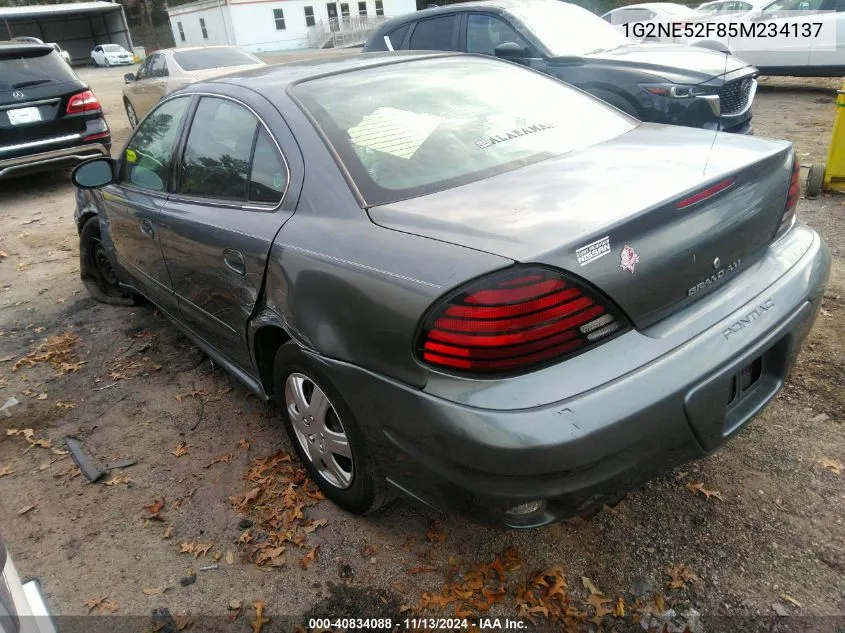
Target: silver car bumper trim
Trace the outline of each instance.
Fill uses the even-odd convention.
[[[92,143],[83,145],[31,155],[4,160],[0,160],[0,177],[15,171],[29,169],[34,165],[46,166],[57,163],[63,163],[73,159],[78,162],[99,156],[108,156],[109,152],[105,146],[99,143]]]
[[[49,145],[75,140],[81,139],[81,134],[72,134],[63,136],[22,143],[14,145],[0,146],[0,154],[12,152],[20,150]]]
[[[15,103],[4,105],[0,105],[0,111],[2,111],[36,106],[53,104],[62,100],[59,98],[50,98],[52,99],[47,99],[25,102]]]

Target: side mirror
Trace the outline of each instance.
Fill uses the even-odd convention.
[[[125,83],[129,83],[135,81],[136,77],[134,73],[128,73],[124,75],[124,79]]]
[[[114,159],[107,157],[99,157],[82,163],[73,170],[71,178],[74,185],[81,189],[89,189],[98,188],[111,183],[115,182],[115,169],[116,163]]]
[[[748,13],[748,19],[752,21],[759,21],[763,19],[763,12],[761,8],[757,8],[752,10]]]
[[[526,55],[526,50],[518,44],[514,42],[505,42],[495,47],[494,51],[494,55],[498,58],[518,63],[524,62]]]

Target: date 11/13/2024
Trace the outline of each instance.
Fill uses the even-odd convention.
[[[312,631],[318,631],[338,628],[351,631],[358,629],[369,630],[375,628],[379,630],[419,631],[427,631],[438,630],[451,631],[470,628],[470,621],[464,618],[407,618],[395,621],[389,618],[315,618],[308,621],[308,628]],[[521,630],[527,628],[527,622],[518,619],[489,617],[480,619],[472,623],[475,629],[495,631],[506,630]]]

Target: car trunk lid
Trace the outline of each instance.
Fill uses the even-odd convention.
[[[382,226],[501,255],[517,261],[546,264],[570,271],[598,287],[617,303],[637,327],[645,327],[724,284],[760,256],[776,232],[784,210],[791,173],[792,150],[789,143],[722,134],[709,134],[699,130],[645,124],[613,140],[490,178],[426,196],[368,209],[372,221]],[[678,209],[679,202],[713,186],[730,184],[711,197]]]

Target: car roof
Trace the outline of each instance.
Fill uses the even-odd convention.
[[[18,50],[40,50],[44,52],[55,52],[55,49],[51,46],[47,44],[40,44],[29,42],[0,40],[0,52],[12,52]]]
[[[245,50],[236,45],[211,45],[207,46],[195,46],[173,47],[162,49],[158,49],[150,53],[149,56],[157,53],[168,54],[179,52],[202,50],[228,48],[236,48],[234,49]]]
[[[264,66],[239,72],[197,83],[192,86],[210,83],[226,83],[244,86],[265,95],[283,93],[290,85],[311,79],[363,69],[433,58],[444,57],[465,56],[460,53],[434,51],[430,52],[408,51],[374,52],[331,58],[319,58]]]

